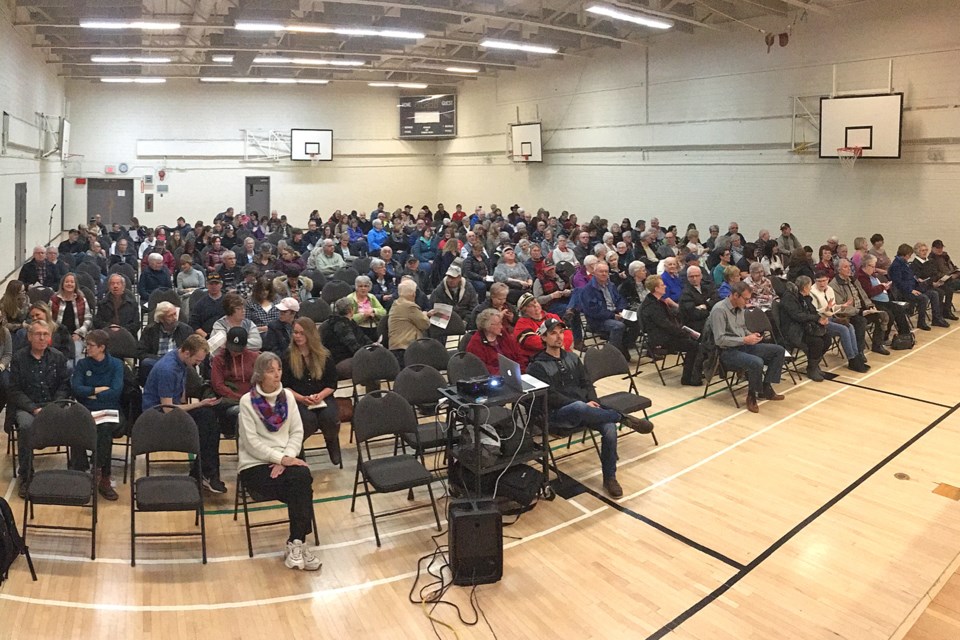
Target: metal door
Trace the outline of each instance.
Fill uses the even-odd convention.
[[[246,177],[246,190],[245,211],[248,213],[255,211],[259,213],[261,219],[269,218],[270,208],[270,177]]]
[[[27,215],[27,183],[15,183],[15,205],[14,209],[15,221],[15,257],[14,261],[15,265],[19,265],[26,260],[26,237]]]
[[[104,223],[108,226],[115,222],[125,225],[130,223],[134,210],[133,179],[88,179],[87,204],[88,219],[92,219],[96,214],[100,214]]]

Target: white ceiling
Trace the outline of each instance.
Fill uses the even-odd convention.
[[[96,80],[104,76],[158,76],[172,78],[222,77],[326,79],[332,82],[416,82],[434,85],[450,85],[523,67],[535,66],[546,58],[572,56],[603,47],[628,48],[664,31],[600,17],[584,11],[592,3],[579,0],[350,0],[327,2],[307,0],[15,0],[17,28],[33,31],[35,44],[64,77]],[[807,12],[827,13],[847,0],[635,0],[615,2],[619,8],[641,10],[674,20],[673,38],[702,29],[724,28],[733,20],[749,22],[761,16],[780,16],[786,26]],[[235,30],[235,22],[251,21],[411,30],[423,33],[425,37],[414,40],[380,37]],[[135,29],[107,30],[79,28],[81,19],[170,21],[182,25],[175,31],[151,32]],[[486,49],[479,44],[484,37],[552,46],[560,51],[555,55]],[[256,56],[280,56],[313,59],[363,61],[358,67],[317,66],[301,63],[253,64]],[[90,62],[96,55],[170,57],[171,64],[106,65]],[[477,68],[478,74],[448,72],[450,66]],[[215,63],[214,56],[233,55],[233,63]]]

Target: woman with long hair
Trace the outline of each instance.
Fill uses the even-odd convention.
[[[59,289],[51,298],[50,304],[53,320],[59,325],[63,326],[71,335],[74,345],[73,353],[64,353],[69,359],[77,359],[82,356],[84,336],[92,329],[92,314],[89,303],[77,285],[76,276],[72,273],[67,273],[61,280]]]
[[[28,316],[29,300],[22,282],[18,280],[13,280],[8,283],[5,291],[0,301],[0,320],[13,334],[24,325]]]
[[[323,433],[331,463],[337,466],[341,464],[339,411],[333,395],[338,385],[338,377],[334,360],[329,351],[323,344],[315,323],[307,317],[294,320],[290,346],[283,360],[283,384],[293,393],[303,424],[304,441],[319,430]]]
[[[59,351],[67,358],[72,360],[74,353],[73,343],[70,332],[64,327],[53,321],[51,310],[49,305],[41,301],[30,304],[28,312],[28,320],[17,333],[14,347],[14,351],[27,345],[27,326],[35,322],[47,322],[51,335],[51,346]]]
[[[272,281],[265,277],[259,277],[253,286],[249,300],[246,306],[246,315],[257,327],[261,333],[266,332],[269,322],[279,318],[279,311],[276,306],[278,297],[274,290]]]
[[[251,391],[241,396],[238,426],[238,476],[244,486],[258,494],[287,504],[289,521],[289,533],[284,559],[285,566],[291,569],[314,571],[320,569],[322,563],[304,543],[312,528],[313,517],[312,488],[312,475],[306,462],[298,457],[304,438],[304,430],[300,413],[295,407],[295,393],[282,386],[282,366],[279,356],[265,351],[254,362]]]

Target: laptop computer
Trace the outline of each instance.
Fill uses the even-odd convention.
[[[501,354],[498,357],[500,374],[504,381],[504,383],[507,387],[519,392],[527,392],[536,390],[548,387],[548,385],[537,379],[525,374],[521,375],[520,364],[506,357]]]

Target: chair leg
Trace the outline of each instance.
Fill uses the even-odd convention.
[[[431,505],[435,516],[435,520],[437,525],[437,532],[441,531],[441,526],[440,522],[435,498],[433,493],[431,484],[429,483],[425,486],[427,486],[429,496],[431,501]]]
[[[358,446],[358,458],[352,497],[350,511],[353,512],[355,511],[355,507],[357,495],[357,487],[359,486],[360,476],[360,470],[361,458]]]
[[[364,476],[363,482],[370,515],[374,531],[376,543],[378,548],[381,547],[381,542],[379,536],[375,513],[373,508],[370,490],[366,479]]]
[[[136,567],[136,544],[135,519],[136,507],[135,509],[136,499],[134,493],[133,484],[131,483],[132,490],[131,491],[131,566]]]
[[[96,534],[98,518],[98,491],[96,477],[96,473],[92,471],[91,476],[92,504],[92,516],[91,539],[91,560],[96,560]]]
[[[313,529],[315,544],[317,546],[319,546],[319,533],[314,507],[311,501],[311,520]]]
[[[252,542],[252,531],[250,525],[248,506],[248,497],[246,489],[242,488],[242,500],[244,519],[244,523],[248,547],[248,555],[251,559],[254,556]],[[238,480],[238,493],[241,492],[239,478]]]
[[[202,561],[202,564],[207,565],[207,551],[206,538],[205,521],[204,512],[201,504],[201,508],[198,510],[200,523],[201,533]]]

